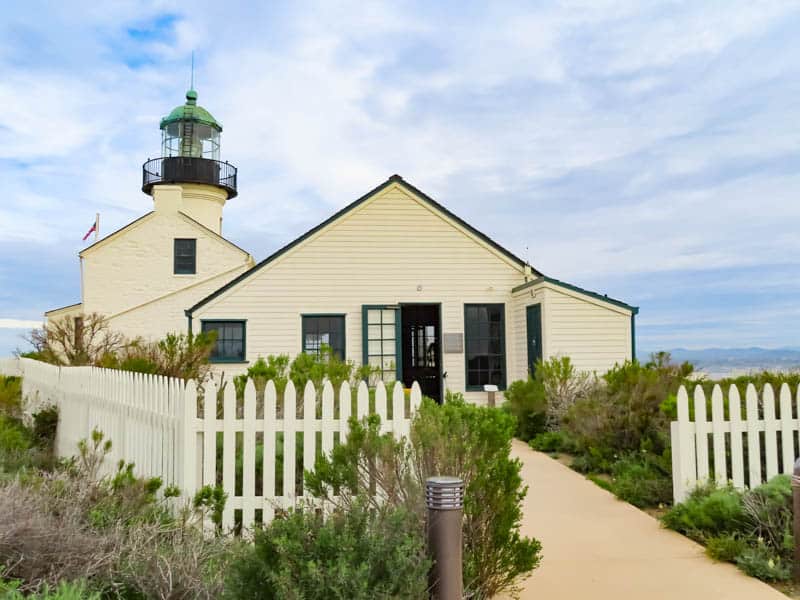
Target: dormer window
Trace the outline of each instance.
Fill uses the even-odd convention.
[[[174,239],[174,274],[196,274],[196,239],[183,239]]]

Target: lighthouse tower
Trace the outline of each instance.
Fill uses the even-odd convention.
[[[197,104],[198,93],[191,88],[186,94],[186,103],[177,107],[161,120],[162,144],[161,157],[147,160],[143,166],[143,182],[142,191],[153,197],[156,212],[170,212],[181,211],[217,234],[222,234],[222,213],[226,200],[237,196],[237,169],[229,163],[220,161],[220,135],[223,127],[207,110]]]

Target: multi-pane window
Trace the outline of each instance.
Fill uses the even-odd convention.
[[[318,354],[324,344],[332,349],[334,355],[342,361],[345,357],[345,315],[303,315],[302,320],[302,347],[304,352]]]
[[[483,385],[490,384],[497,385],[500,389],[504,389],[506,383],[505,362],[504,315],[504,304],[466,304],[465,309],[465,341],[467,389],[482,389]]]
[[[397,309],[380,307],[365,307],[363,317],[365,321],[365,362],[379,371],[381,379],[386,383],[397,380],[397,352],[396,329]]]
[[[175,238],[174,241],[174,274],[196,274],[196,239]]]
[[[239,320],[221,320],[209,321],[202,321],[202,331],[207,332],[216,331],[216,337],[215,345],[211,352],[210,359],[211,362],[245,362],[245,321]]]

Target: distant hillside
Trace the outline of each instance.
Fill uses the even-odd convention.
[[[695,350],[680,348],[668,350],[675,362],[688,361],[695,365],[696,369],[711,376],[730,376],[765,370],[800,370],[800,348],[790,348],[768,349],[757,347],[748,348],[712,348]],[[649,356],[649,352],[642,355],[643,359]]]

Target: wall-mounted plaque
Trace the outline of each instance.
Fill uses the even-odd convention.
[[[463,353],[463,333],[443,333],[443,349],[444,353]]]

